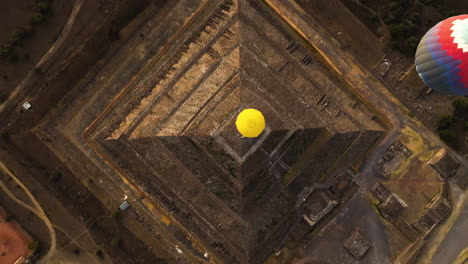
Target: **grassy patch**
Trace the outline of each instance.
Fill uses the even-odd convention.
[[[386,221],[382,214],[380,212],[377,207],[377,204],[373,203],[372,198],[370,197],[371,195],[369,194],[369,204],[378,216],[382,221],[383,222],[385,223]]]
[[[300,244],[296,242],[287,242],[285,246],[281,249],[281,253],[278,257],[274,254],[273,254],[264,262],[267,264],[273,264],[288,263],[292,260],[299,255],[298,248],[301,248],[301,244]]]
[[[400,138],[401,142],[410,150],[412,151],[414,155],[418,155],[426,151],[427,151],[428,147],[425,142],[423,138],[416,132],[414,131],[410,128],[406,126],[401,131],[402,135]]]

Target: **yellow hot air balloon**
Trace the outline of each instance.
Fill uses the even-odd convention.
[[[243,137],[253,138],[258,136],[262,133],[265,128],[265,119],[262,113],[256,109],[248,108],[250,109],[245,109],[238,114],[236,121],[236,125],[237,129]]]

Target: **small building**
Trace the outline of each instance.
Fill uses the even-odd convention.
[[[433,218],[429,212],[426,212],[418,218],[413,224],[413,227],[417,230],[422,234],[427,234],[430,230],[431,232],[432,228],[436,225],[436,223]]]
[[[351,170],[345,170],[338,174],[332,181],[329,187],[329,191],[335,198],[339,198],[340,197],[351,187],[353,179],[355,176]]]
[[[426,209],[422,215],[413,223],[414,228],[421,232],[423,234],[430,232],[433,228],[447,217],[450,213],[452,209],[450,203],[443,197],[441,195],[437,195],[426,207]]]
[[[355,259],[358,260],[362,258],[367,252],[370,249],[371,245],[369,241],[362,235],[358,229],[355,229],[355,230],[345,243],[344,246]]]
[[[442,179],[446,179],[452,176],[456,175],[460,166],[459,162],[451,155],[445,150],[447,149],[442,149],[434,155],[433,158],[430,159],[428,163],[431,168],[433,168]]]
[[[303,219],[311,226],[313,226],[332,210],[338,203],[337,201],[333,200],[332,195],[325,191],[314,191],[308,198],[305,206],[303,210]]]
[[[16,264],[24,264],[29,263],[29,260],[24,258],[25,257],[21,256],[13,263]]]
[[[395,140],[387,149],[382,158],[378,161],[376,169],[377,173],[383,178],[388,179],[392,173],[400,167],[406,159],[408,159],[413,153],[403,144],[399,140]]]
[[[440,221],[444,220],[450,213],[452,209],[450,203],[445,198],[440,195],[437,195],[431,202],[427,207],[433,214],[439,222]]]
[[[376,183],[371,189],[370,193],[381,202],[385,201],[391,194],[391,192],[380,183]]]
[[[392,218],[394,219],[400,216],[407,207],[406,203],[394,193],[393,193],[387,197],[384,202],[379,205],[378,207],[380,212],[386,219],[388,218]]]
[[[31,108],[31,104],[27,101],[25,102],[24,102],[22,106],[24,110],[29,110]]]
[[[125,200],[119,207],[121,211],[125,211],[130,206],[129,202]]]

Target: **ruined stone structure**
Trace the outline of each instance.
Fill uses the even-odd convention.
[[[435,196],[427,206],[425,210],[421,216],[413,223],[413,227],[421,233],[426,234],[430,232],[433,228],[447,217],[450,213],[452,209],[451,205],[445,198],[440,195]]]
[[[203,242],[211,246],[215,254],[229,262],[256,263],[266,258],[288,232],[289,226],[302,216],[294,206],[301,188],[314,184],[331,169],[345,168],[353,164],[373,143],[383,133],[380,125],[371,119],[371,113],[351,108],[345,100],[354,100],[313,56],[289,28],[265,7],[252,1],[225,1],[213,3],[204,10],[204,16],[178,38],[171,47],[153,67],[140,77],[132,90],[133,95],[124,97],[96,125],[87,138],[90,143],[126,172],[126,176],[140,186]],[[258,109],[264,113],[267,123],[266,131],[257,139],[241,139],[235,130],[234,120],[239,110],[251,107]]]
[[[350,252],[356,260],[358,260],[362,258],[367,252],[370,248],[371,247],[371,243],[364,237],[358,229],[356,229],[351,235],[345,243],[344,245],[346,249]]]
[[[449,177],[454,176],[457,174],[460,167],[459,163],[451,154],[447,153],[446,149],[442,149],[432,157],[428,162],[429,166],[434,169],[437,173],[442,179],[447,180]]]
[[[378,206],[379,210],[385,218],[395,218],[399,217],[402,213],[407,207],[407,206],[404,201],[399,198],[396,194],[391,194]]]
[[[166,40],[164,46],[155,48],[155,53],[141,55],[145,65],[139,72],[117,77],[129,81],[122,85],[122,81],[108,81],[101,85],[102,101],[109,103],[98,112],[99,107],[74,105],[72,109],[83,107],[81,115],[74,117],[73,122],[86,123],[86,127],[50,122],[64,132],[55,138],[72,153],[81,151],[106,174],[117,182],[130,186],[185,229],[194,245],[208,249],[210,255],[227,263],[259,263],[281,246],[293,226],[314,210],[301,202],[304,188],[313,188],[316,184],[330,185],[331,194],[323,199],[334,206],[341,192],[350,187],[351,178],[348,174],[334,181],[332,177],[359,163],[365,154],[385,130],[375,113],[356,97],[349,87],[329,70],[329,65],[278,15],[265,3],[258,1],[182,1],[172,9],[172,19],[184,24],[178,31],[172,29],[173,24],[166,16],[159,26],[174,35],[154,37],[156,42]],[[236,115],[244,108],[257,108],[265,115],[266,129],[257,139],[240,138],[234,123]],[[180,18],[187,10],[197,15],[184,19]],[[181,244],[191,243],[182,239]],[[116,95],[109,100],[109,94]]]

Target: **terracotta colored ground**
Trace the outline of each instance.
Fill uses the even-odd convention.
[[[0,210],[0,264],[11,264],[15,262],[18,258],[22,256],[26,258],[30,256],[31,252],[28,248],[28,243],[29,239],[15,223],[5,221],[5,213]]]

